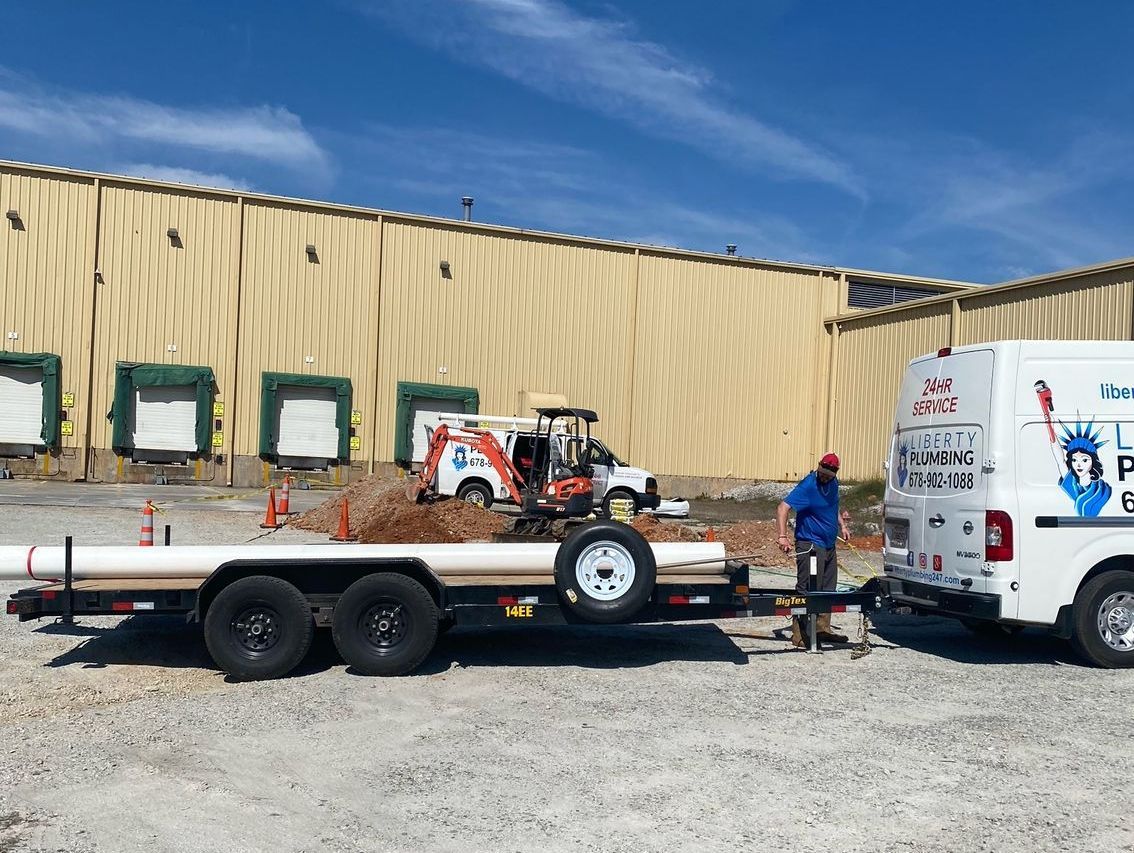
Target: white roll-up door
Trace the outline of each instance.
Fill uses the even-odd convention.
[[[197,389],[195,385],[143,387],[136,388],[133,431],[133,446],[138,449],[193,452],[197,450],[196,431],[197,401]]]
[[[434,428],[437,424],[436,418],[423,414],[440,412],[454,414],[462,414],[466,411],[463,400],[415,397],[410,401],[410,410],[412,421],[412,463],[422,463],[428,451],[430,437],[429,428]]]
[[[39,368],[29,368],[0,365],[0,435],[0,443],[36,445],[42,445],[43,393],[43,370]]]
[[[278,436],[276,450],[277,456],[326,459],[338,458],[339,434],[337,423],[337,391],[333,388],[280,385],[277,392],[277,412]]]

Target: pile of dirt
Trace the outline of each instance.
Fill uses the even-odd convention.
[[[701,541],[702,537],[690,528],[680,524],[663,522],[650,515],[638,515],[630,525],[649,542],[696,542]]]
[[[755,565],[792,568],[795,564],[794,557],[784,554],[779,548],[777,542],[777,526],[774,521],[764,520],[745,520],[722,528],[715,533],[717,540],[725,543],[726,553],[730,556],[743,556],[750,557],[749,562]]]
[[[370,475],[352,483],[334,496],[316,507],[289,520],[288,525],[302,529],[331,534],[337,533],[343,500],[349,501],[349,512],[352,532],[356,532],[361,522],[383,511],[400,497],[402,502],[407,502],[404,492],[407,480],[401,479],[392,480],[375,475]]]
[[[313,509],[291,520],[290,524],[296,527],[332,535],[337,532],[343,499],[349,500],[350,532],[364,543],[453,543],[490,540],[493,534],[502,531],[506,520],[503,516],[455,499],[419,504],[412,503],[405,495],[406,481],[370,476],[351,484],[339,494]]]

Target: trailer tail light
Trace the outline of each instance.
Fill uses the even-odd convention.
[[[985,535],[986,544],[985,559],[990,562],[1009,561],[1013,559],[1013,529],[1011,517],[1005,512],[997,510],[986,510]]]
[[[18,612],[17,607],[17,602],[13,600],[9,600],[6,604],[6,615],[13,615]]]

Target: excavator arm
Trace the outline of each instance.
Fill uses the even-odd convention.
[[[450,442],[462,444],[483,454],[508,489],[511,497],[517,505],[523,504],[520,490],[525,484],[524,478],[490,431],[476,428],[451,428],[446,424],[441,424],[433,432],[423,466],[416,481],[407,487],[406,494],[411,501],[418,502],[433,489],[433,483],[446,448]]]

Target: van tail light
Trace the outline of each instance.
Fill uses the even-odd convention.
[[[657,480],[650,476],[646,481],[646,488],[645,490],[646,494],[654,495],[658,493],[658,487]]]
[[[952,347],[945,347],[938,350],[937,357],[943,357],[950,356],[952,351]]]
[[[985,539],[986,543],[985,558],[988,562],[1007,561],[1013,560],[1013,529],[1011,517],[1006,512],[997,510],[987,510],[985,524]]]

